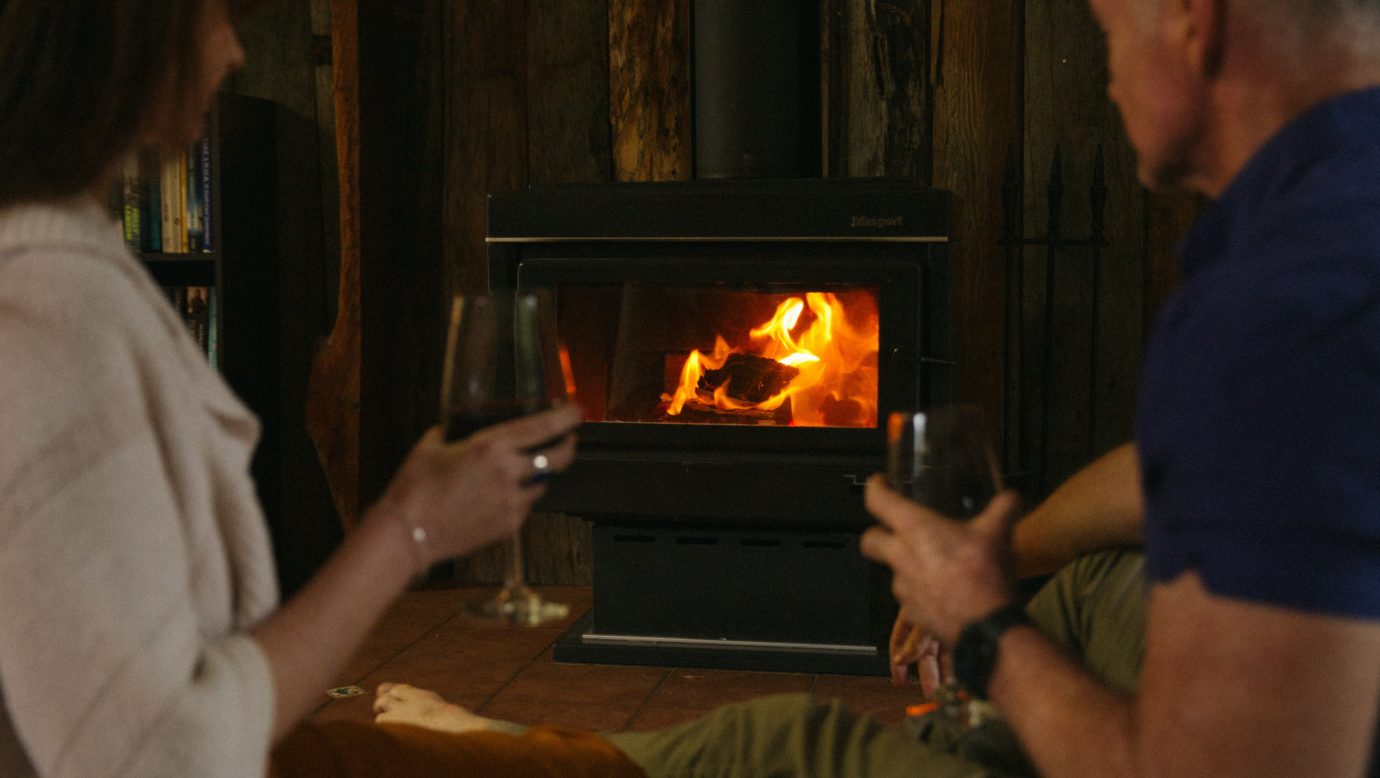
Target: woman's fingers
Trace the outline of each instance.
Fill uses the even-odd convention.
[[[578,406],[571,404],[563,404],[553,408],[534,413],[494,425],[491,430],[504,436],[518,449],[533,451],[555,447],[570,439],[572,434],[578,427],[582,419],[582,413]]]

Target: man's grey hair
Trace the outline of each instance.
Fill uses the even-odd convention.
[[[1380,31],[1380,0],[1240,0],[1239,7],[1261,12],[1255,15],[1265,24],[1287,33],[1284,37],[1296,43],[1334,38],[1341,32],[1344,39],[1358,38]],[[1148,26],[1158,21],[1169,0],[1128,0],[1133,7],[1141,23]],[[1380,48],[1380,40],[1371,39],[1354,41]]]
[[[1317,54],[1320,49],[1336,47],[1359,53],[1380,54],[1380,0],[1246,0],[1247,5],[1261,9],[1260,22],[1284,56],[1306,59]]]

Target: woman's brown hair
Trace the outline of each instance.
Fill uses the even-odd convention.
[[[123,154],[134,147],[143,128],[160,106],[179,103],[195,78],[200,60],[198,26],[204,4],[220,0],[0,0],[0,208],[21,201],[67,198],[95,186]]]

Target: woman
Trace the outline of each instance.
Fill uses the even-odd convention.
[[[238,0],[0,0],[0,394],[0,612],[0,775],[263,775],[271,749],[311,710],[376,619],[419,571],[514,532],[543,487],[532,485],[533,446],[566,436],[542,452],[556,470],[573,458],[578,411],[569,406],[501,424],[449,445],[434,428],[417,443],[384,494],[314,579],[279,609],[267,536],[247,468],[259,424],[206,363],[101,206],[122,157],[143,147],[181,148],[199,136],[216,89],[244,58],[231,22]]]

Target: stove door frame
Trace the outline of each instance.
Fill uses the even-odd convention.
[[[536,509],[598,519],[654,518],[657,522],[847,528],[856,529],[871,524],[859,498],[866,478],[884,465],[884,419],[889,411],[943,401],[949,396],[948,270],[945,243],[921,240],[759,241],[687,239],[676,241],[566,241],[490,246],[514,269],[508,280],[520,287],[632,282],[695,285],[707,276],[728,287],[863,285],[878,289],[879,328],[879,426],[870,429],[601,422],[586,423],[580,431],[580,452],[572,468],[555,481]]]

